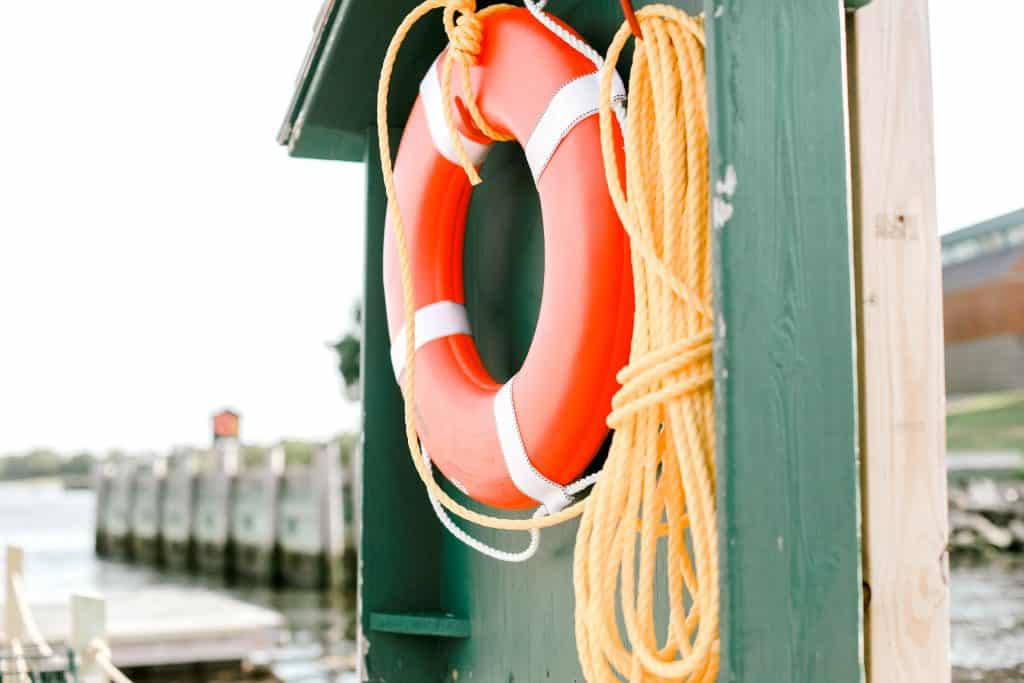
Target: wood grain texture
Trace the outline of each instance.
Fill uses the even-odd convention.
[[[847,173],[843,21],[840,3],[793,0],[707,0],[708,38],[716,337],[715,343],[719,525],[722,600],[722,682],[853,683],[861,681],[861,614],[853,293]]]
[[[941,264],[936,224],[932,111],[927,0],[889,0],[872,4],[849,18],[849,53],[857,247],[861,362],[861,399],[864,493],[864,574],[870,597],[865,614],[869,682],[892,683],[950,680],[948,579]]]

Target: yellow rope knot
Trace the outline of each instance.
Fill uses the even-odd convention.
[[[462,64],[470,66],[475,65],[481,49],[483,34],[483,24],[476,12],[476,5],[474,0],[450,0],[445,6],[443,18],[445,30],[450,42],[449,51],[452,56]],[[454,18],[456,13],[459,13],[458,19]]]
[[[508,10],[511,5],[494,5],[477,14],[475,0],[447,0],[444,5],[443,19],[445,30],[450,42],[443,67],[441,85],[444,115],[457,154],[471,184],[476,185],[482,181],[465,148],[461,135],[456,126],[451,106],[451,73],[453,64],[457,62],[460,66],[464,103],[477,130],[483,135],[495,141],[511,140],[513,137],[491,126],[480,112],[471,88],[470,67],[477,63],[483,40],[483,26],[482,17],[492,12]],[[455,14],[460,13],[456,21]]]

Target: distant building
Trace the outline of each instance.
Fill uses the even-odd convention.
[[[1024,208],[945,235],[942,240],[946,380],[947,392],[952,395],[975,394],[1024,389]]]
[[[236,441],[239,439],[239,435],[240,417],[239,413],[229,409],[224,409],[212,416],[213,436],[214,445],[223,439],[232,439]]]

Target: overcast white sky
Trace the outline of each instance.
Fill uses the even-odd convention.
[[[45,445],[63,449],[163,449],[178,443],[208,441],[210,412],[225,404],[243,412],[243,438],[261,443],[285,436],[325,437],[356,422],[357,409],[342,400],[331,351],[324,344],[342,334],[351,303],[361,292],[363,170],[359,165],[292,160],[274,142],[321,0],[143,2],[132,0],[26,2],[0,1],[0,334],[0,452]],[[1019,81],[1024,4],[1018,0],[978,0],[968,9],[953,0],[932,0],[940,229],[944,231],[1024,206],[1024,92]]]
[[[354,422],[357,410],[342,401],[332,352],[324,346],[343,331],[350,305],[362,289],[362,166],[292,159],[274,142],[320,5],[319,0],[141,2],[137,0],[0,2],[0,346],[0,452],[43,444],[63,449],[164,448],[179,442],[208,443],[210,412],[226,404],[243,413],[243,438],[265,442],[285,436],[325,437]]]

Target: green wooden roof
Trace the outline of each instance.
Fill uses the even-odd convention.
[[[379,72],[384,53],[395,29],[407,12],[417,4],[416,0],[325,0],[312,42],[306,56],[287,115],[277,140],[288,147],[290,155],[298,157],[359,161],[363,161],[366,130],[375,126],[375,102]],[[390,114],[396,120],[411,108],[418,86],[426,67],[446,42],[438,17],[429,16],[413,29],[403,45],[393,77]]]
[[[363,161],[366,131],[375,126],[375,100],[380,67],[389,41],[404,16],[418,4],[417,0],[325,0],[312,43],[307,53],[278,141],[295,157]],[[441,14],[438,10],[420,21],[403,43],[392,81],[389,115],[393,127],[401,127],[414,101],[420,81],[427,67],[444,47],[446,40],[441,24]],[[621,18],[618,0],[551,0],[547,10],[565,19],[591,43],[603,49],[611,40],[610,12]],[[620,72],[625,74],[630,55],[626,54],[620,61]],[[480,8],[494,2],[479,1]]]

